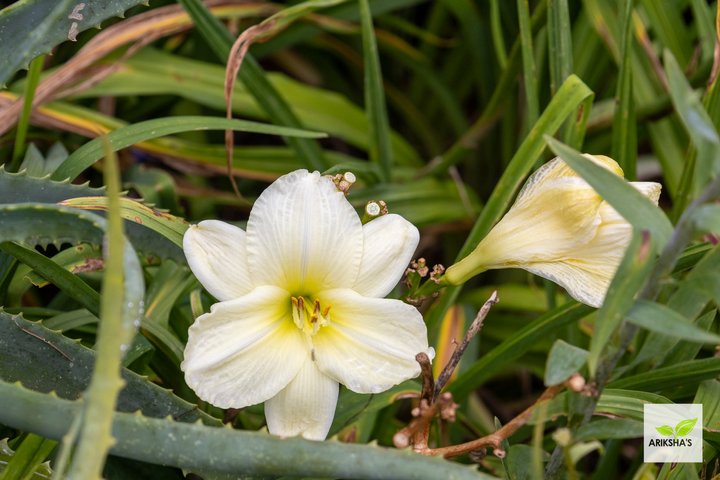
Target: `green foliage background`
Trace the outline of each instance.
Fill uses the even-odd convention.
[[[435,0],[319,0],[302,2],[178,1],[96,0],[72,14],[79,1],[22,0],[0,11],[0,108],[0,436],[0,479],[54,478],[181,478],[189,471],[208,479],[248,477],[399,478],[712,478],[720,469],[720,365],[717,308],[720,297],[720,179],[717,4],[701,0]],[[532,404],[544,387],[563,382],[579,370],[596,396],[566,391],[534,409],[529,422],[504,442],[505,458],[477,455],[449,461],[390,448],[393,435],[408,423],[419,383],[412,380],[374,397],[342,391],[329,442],[280,439],[254,432],[263,426],[262,406],[226,413],[198,400],[184,382],[179,366],[190,323],[214,302],[188,270],[180,246],[187,223],[217,217],[243,225],[255,197],[277,176],[300,167],[334,173],[352,170],[359,178],[348,198],[360,211],[369,200],[382,200],[421,229],[420,256],[446,266],[467,255],[504,214],[529,172],[559,154],[637,229],[603,307],[597,310],[573,302],[561,289],[521,271],[488,272],[460,287],[449,287],[422,307],[440,363],[494,289],[500,297],[447,389],[459,405],[456,423],[434,423],[430,439],[434,446],[462,443],[492,432]],[[645,403],[703,403],[704,464],[656,465],[642,463],[642,410]],[[237,33],[274,15],[277,23],[272,33],[253,46],[238,75],[231,106],[236,120],[224,120],[224,64]],[[661,211],[645,206],[631,187],[584,160],[577,151],[613,156],[630,179],[662,182]],[[227,177],[222,129],[236,131],[232,167],[243,197],[236,196]],[[71,27],[78,29],[77,43],[67,41]]]

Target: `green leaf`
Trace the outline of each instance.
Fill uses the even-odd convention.
[[[175,95],[215,109],[225,110],[224,87],[224,69],[220,66],[152,49],[148,47],[139,52],[124,63],[125,67],[110,75],[97,85],[75,95],[75,98],[92,98],[103,96]],[[282,73],[272,72],[267,74],[267,80],[277,91],[282,91],[298,119],[308,128],[325,132],[363,150],[369,149],[368,123],[364,111],[344,95],[297,81]],[[239,115],[265,120],[273,120],[256,101],[249,87],[241,83],[236,83],[233,98],[233,111]],[[400,134],[390,131],[393,153],[396,164],[419,165],[421,160],[415,149]],[[332,160],[336,153],[328,150],[322,152],[328,159],[327,166],[317,167],[310,165],[291,148],[274,147],[289,152],[287,156],[293,159],[297,168],[315,168],[321,171],[337,162]],[[93,118],[108,119],[93,112],[73,106],[71,110]],[[222,147],[220,164],[224,165],[224,145]],[[248,162],[248,154],[237,157]],[[65,112],[68,108],[67,104],[59,104]],[[273,169],[273,165],[267,165],[265,169]],[[287,141],[293,141],[295,137],[289,137]],[[242,64],[241,75],[246,65]],[[160,140],[149,141],[155,144]]]
[[[393,161],[389,135],[390,130],[385,101],[384,88],[382,75],[370,8],[368,0],[359,0],[364,66],[364,82],[365,104],[369,125],[370,147],[369,151],[371,161],[379,164],[383,180],[389,181]]]
[[[15,171],[24,149],[28,129],[30,122],[30,116],[35,92],[44,63],[45,55],[40,55],[33,60],[30,64],[23,99],[23,109],[17,127],[12,157],[12,163],[10,170]]]
[[[548,13],[548,55],[550,75],[550,88],[553,93],[557,92],[559,87],[572,72],[572,28],[569,17],[568,0],[549,0]]]
[[[638,438],[643,436],[644,431],[642,422],[630,419],[615,418],[611,419],[599,419],[582,426],[578,429],[573,438],[578,441],[615,439]]]
[[[420,393],[420,385],[414,380],[409,380],[393,387],[386,391],[379,394],[365,395],[367,394],[358,394],[346,389],[341,390],[338,400],[337,408],[329,434],[331,436],[350,424],[356,420],[360,416],[377,411],[390,405],[404,396]]]
[[[537,72],[530,19],[528,0],[517,0],[518,19],[520,34],[520,42],[522,53],[524,89],[527,103],[527,123],[528,127],[535,124],[539,115],[538,83]]]
[[[124,385],[120,371],[122,359],[140,323],[144,309],[143,304],[144,282],[142,269],[134,251],[125,237],[123,221],[120,212],[120,175],[118,161],[107,140],[103,136],[104,154],[104,180],[107,187],[107,227],[104,237],[103,259],[105,266],[103,274],[99,316],[101,320],[96,337],[97,356],[90,383],[86,391],[83,408],[76,418],[78,429],[77,445],[67,473],[68,478],[97,478],[101,475],[106,456],[114,443],[112,432],[112,415],[115,410],[120,392]],[[72,434],[64,437],[58,468],[60,477],[65,473],[62,466],[76,443]]]
[[[632,239],[609,287],[603,304],[598,311],[594,332],[590,340],[590,351],[588,359],[588,363],[591,376],[595,376],[601,356],[606,350],[614,334],[623,322],[626,312],[630,309],[636,296],[646,281],[650,271],[654,265],[654,256],[649,253],[653,250],[650,244],[651,239],[634,230]]]
[[[69,198],[89,196],[98,196],[104,194],[104,188],[90,188],[87,183],[82,185],[75,185],[67,181],[58,182],[31,176],[26,173],[12,173],[5,170],[4,166],[0,166],[0,204],[33,202],[48,203],[55,203]]]
[[[230,129],[238,131],[293,137],[320,138],[326,136],[324,133],[310,132],[293,128],[282,127],[243,120],[198,116],[180,116],[154,119],[140,122],[117,129],[107,134],[107,138],[110,143],[113,152],[140,142],[180,132],[204,130],[223,130]],[[103,156],[103,137],[90,141],[71,154],[57,169],[52,175],[52,179],[56,180],[73,179]]]
[[[168,239],[180,248],[183,246],[182,240],[183,236],[189,225],[185,220],[174,216],[166,212],[159,211],[146,206],[139,202],[128,198],[120,198],[120,213],[122,218],[126,219],[150,229]],[[59,204],[85,210],[95,210],[106,211],[109,203],[107,197],[79,197],[59,202]]]
[[[588,356],[588,351],[569,344],[562,340],[558,339],[553,345],[549,353],[545,373],[544,382],[546,386],[550,386],[559,384],[563,382],[579,371],[586,361]]]
[[[622,43],[619,79],[615,95],[616,108],[613,116],[612,137],[612,158],[616,160],[624,172],[627,180],[635,180],[636,176],[637,146],[637,125],[633,91],[632,60],[632,50],[633,38],[632,26],[633,0],[624,0]]]
[[[634,324],[651,331],[661,333],[678,339],[703,343],[716,344],[720,343],[720,336],[699,328],[682,315],[664,305],[644,300],[638,300],[628,314],[627,320]]]
[[[716,204],[707,204],[699,207],[692,213],[692,220],[698,232],[720,234],[720,205]]]
[[[688,435],[692,431],[698,420],[697,416],[696,418],[683,420],[678,423],[675,428],[675,435],[678,437],[682,437]]]
[[[609,170],[596,164],[573,149],[546,135],[545,139],[549,147],[559,156],[579,175],[586,181],[622,216],[637,229],[650,231],[656,248],[662,249],[672,233],[673,227],[663,212],[646,197],[626,181]]]
[[[41,54],[49,53],[56,46],[68,40],[71,26],[75,23],[78,33],[101,24],[104,20],[121,15],[130,8],[137,5],[146,4],[146,0],[94,0],[91,8],[78,9],[78,13],[83,17],[74,22],[67,17],[77,8],[77,0],[22,0],[0,11],[0,86],[4,85],[16,71],[26,67],[31,60]]]
[[[720,137],[710,117],[701,102],[698,94],[692,90],[674,56],[666,49],[664,60],[669,86],[669,91],[675,108],[683,122],[686,130],[690,136],[697,151],[697,158],[695,168],[693,186],[693,192],[697,194],[706,183],[720,173]]]
[[[239,73],[240,78],[254,98],[275,124],[302,129],[302,125],[291,108],[278,90],[271,84],[262,68],[249,52],[245,58]],[[216,18],[200,0],[179,0],[179,2],[188,13],[201,34],[209,44],[216,56],[221,62],[225,63],[227,59],[234,40],[227,28]],[[309,139],[287,137],[286,142],[297,154],[303,161],[306,166],[322,171],[327,166],[323,158],[323,151],[317,143]]]
[[[115,412],[113,419],[113,434],[117,440],[112,454],[149,462],[177,466],[189,470],[203,470],[247,475],[280,477],[285,475],[328,478],[372,478],[434,480],[441,478],[451,480],[488,480],[495,478],[467,466],[437,458],[423,456],[410,452],[375,446],[312,441],[297,437],[284,439],[262,433],[210,427]],[[24,389],[19,385],[0,382],[0,396],[3,400],[3,407],[0,411],[0,423],[16,428],[34,432],[50,438],[58,439],[66,433],[73,419],[82,407],[82,402],[74,402]],[[53,421],[49,423],[43,413],[53,412]],[[272,461],[267,455],[272,451]]]
[[[564,326],[577,321],[592,311],[591,307],[574,302],[569,302],[541,316],[491,350],[473,363],[446,387],[458,398],[463,397],[488,380],[503,367],[513,360],[522,356],[542,339],[544,339]]]
[[[685,362],[640,373],[613,381],[609,384],[612,388],[654,391],[661,391],[675,387],[681,387],[692,389],[700,382],[717,377],[720,373],[720,357],[713,357]]]
[[[99,294],[91,287],[81,279],[53,261],[31,249],[22,246],[12,242],[2,242],[0,245],[0,250],[11,255],[21,262],[29,266],[37,273],[50,282],[54,284],[61,290],[93,313],[99,313],[100,298]],[[0,241],[4,235],[0,232]]]
[[[43,468],[41,465],[55,448],[57,442],[53,440],[49,440],[34,434],[28,434],[23,439],[12,458],[7,464],[4,470],[0,470],[0,480],[23,480],[27,479],[34,480]]]
[[[27,388],[43,393],[54,391],[59,397],[74,400],[81,398],[89,383],[96,355],[94,351],[38,322],[30,322],[19,315],[15,316],[0,310],[0,380],[10,383],[19,382]],[[180,399],[170,391],[123,367],[121,371],[126,384],[120,394],[117,407],[119,411],[131,413],[140,410],[144,416],[160,418],[170,416],[181,422],[194,422],[199,420],[209,425],[221,425],[220,421],[199,410],[197,406]],[[54,328],[64,327],[55,321],[48,323]],[[94,320],[88,316],[87,321]]]
[[[674,436],[675,434],[673,428],[669,425],[662,425],[664,426],[656,427],[656,429],[661,435],[666,436]]]

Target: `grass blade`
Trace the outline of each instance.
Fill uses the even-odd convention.
[[[523,70],[524,89],[527,103],[527,126],[534,125],[539,115],[538,83],[532,34],[529,11],[528,0],[517,0],[518,17],[520,33],[520,43],[522,52]]]
[[[370,160],[380,165],[382,180],[389,181],[393,161],[389,133],[390,129],[386,107],[383,82],[376,40],[368,0],[359,0],[362,36],[364,67],[364,77],[365,103],[369,126],[369,132],[371,141],[369,152]]]
[[[23,107],[21,116],[18,123],[14,143],[11,164],[8,170],[12,172],[17,171],[22,157],[25,150],[25,142],[30,121],[30,117],[35,90],[37,86],[44,63],[45,55],[40,55],[31,62],[28,72],[23,99]]]
[[[616,160],[625,173],[625,177],[629,180],[635,180],[636,176],[637,146],[637,134],[636,115],[633,96],[633,81],[631,60],[633,36],[631,28],[632,22],[633,0],[625,0],[620,66],[619,71],[619,79],[616,91],[615,102],[616,107],[614,114],[612,132],[612,158]]]
[[[512,360],[520,357],[542,339],[546,338],[552,332],[556,332],[565,326],[582,318],[591,312],[593,308],[574,302],[570,302],[553,310],[533,321],[475,362],[464,371],[446,388],[458,398],[462,398],[492,377],[498,370],[508,365]]]
[[[97,138],[85,144],[70,155],[57,169],[53,174],[51,178],[55,180],[73,179],[103,156],[103,143],[106,137],[110,145],[111,150],[115,151],[144,141],[172,134],[187,131],[210,130],[224,130],[228,128],[239,131],[290,136],[300,136],[314,138],[322,137],[326,134],[305,131],[293,128],[283,127],[236,119],[229,120],[217,117],[192,116],[171,117],[148,120],[119,128],[111,132],[105,137]]]
[[[239,75],[241,80],[247,87],[257,101],[275,123],[296,128],[302,128],[301,124],[284,99],[268,80],[262,68],[250,53],[245,58]],[[206,6],[199,0],[179,0],[195,23],[199,31],[206,40],[216,55],[222,62],[226,61],[233,43],[233,38],[222,23],[210,13]],[[321,147],[314,140],[289,137],[285,139],[289,146],[295,150],[298,155],[308,167],[323,171],[327,168]]]
[[[664,59],[665,69],[668,79],[670,96],[677,111],[697,151],[695,167],[692,184],[692,196],[701,190],[706,183],[720,173],[720,137],[709,115],[702,105],[698,95],[694,92],[677,62],[669,51],[665,51]]]
[[[570,22],[568,6],[567,0],[549,0],[548,13],[548,40],[550,72],[550,85],[552,94],[557,92],[561,85],[572,72],[573,67],[572,54],[572,42],[571,38],[572,30]]]
[[[81,279],[56,263],[32,249],[27,248],[12,242],[4,242],[0,244],[0,249],[30,267],[41,276],[55,285],[62,291],[93,313],[97,314],[99,312],[100,298],[99,294],[91,287]]]

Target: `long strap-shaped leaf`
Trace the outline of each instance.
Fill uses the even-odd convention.
[[[262,68],[249,53],[244,60],[243,67],[240,71],[240,78],[254,96],[255,100],[260,104],[274,122],[281,125],[298,128],[302,126],[295,115],[280,94],[270,83],[266,77]],[[203,35],[218,58],[224,62],[226,61],[234,40],[231,35],[221,22],[214,17],[200,0],[179,0],[195,23],[199,31]],[[304,161],[307,166],[323,171],[326,167],[322,150],[314,140],[288,137],[286,141]]]
[[[321,133],[242,120],[228,120],[223,118],[202,116],[180,116],[182,117],[161,118],[145,121],[119,128],[108,134],[107,138],[113,150],[118,150],[148,140],[180,132],[202,130],[223,130],[228,129],[239,131],[293,137],[317,138],[327,136]],[[57,180],[71,179],[93,164],[103,156],[103,146],[102,139],[97,138],[82,146],[70,155],[58,168],[52,175],[52,179]]]
[[[442,459],[425,457],[409,452],[366,445],[346,444],[338,442],[319,442],[296,438],[283,439],[260,433],[208,427],[198,424],[189,424],[116,412],[113,421],[113,434],[117,441],[111,452],[115,455],[196,470],[215,471],[258,476],[293,476],[343,478],[408,479],[488,480],[494,478],[477,472],[474,467],[451,463]],[[28,390],[19,385],[0,382],[0,396],[3,400],[3,407],[0,411],[0,423],[23,430],[35,432],[48,438],[60,439],[69,428],[73,417],[82,407],[82,402],[66,400]],[[52,412],[52,421],[48,421],[46,412]]]

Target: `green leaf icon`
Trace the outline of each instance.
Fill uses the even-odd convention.
[[[693,429],[697,422],[698,418],[683,420],[678,423],[675,428],[675,435],[678,437],[682,437],[688,435]]]
[[[674,436],[674,432],[673,428],[669,425],[662,425],[664,426],[656,427],[656,429],[661,435],[666,436]]]

